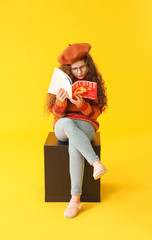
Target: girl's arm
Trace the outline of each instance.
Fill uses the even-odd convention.
[[[61,90],[60,88],[56,96],[56,100],[53,106],[50,110],[54,116],[61,118],[62,117],[66,114],[67,102],[67,98],[68,94],[67,93],[64,89],[61,88]]]
[[[81,107],[77,107],[84,115],[95,120],[97,119],[102,112],[102,110],[96,105],[90,105],[88,102],[84,101],[82,106]]]
[[[77,97],[77,100],[70,99],[71,102],[76,105],[76,106],[84,115],[88,117],[96,120],[98,117],[102,112],[101,108],[96,104],[91,105],[82,98],[83,97],[79,95],[75,96]]]

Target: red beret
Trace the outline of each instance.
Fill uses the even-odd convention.
[[[61,54],[58,58],[58,62],[62,64],[71,64],[77,61],[82,59],[90,50],[91,49],[91,45],[87,43],[77,43],[73,44],[69,44],[69,45]]]

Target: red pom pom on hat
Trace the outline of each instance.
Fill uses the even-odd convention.
[[[61,54],[58,58],[58,62],[62,64],[71,64],[77,61],[82,59],[90,50],[91,49],[91,45],[87,43],[77,43],[73,44],[69,44],[69,45]]]

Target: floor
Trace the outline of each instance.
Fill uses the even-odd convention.
[[[47,134],[45,133],[28,133],[6,134],[1,138],[1,146],[0,157],[1,161],[0,176],[0,223],[1,227],[0,236],[2,240],[8,239],[23,240],[38,240],[81,239],[85,240],[92,239],[116,240],[135,239],[139,240],[144,239],[148,240],[152,239],[151,221],[152,211],[152,191],[151,187],[152,179],[151,171],[152,149],[151,150],[152,135],[148,134],[112,134],[103,134],[101,141],[102,146],[101,159],[109,171],[103,177],[101,181],[101,203],[82,203],[82,209],[78,216],[72,219],[66,219],[63,215],[65,209],[68,203],[44,203],[44,156],[43,147]]]

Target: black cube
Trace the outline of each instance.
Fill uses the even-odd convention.
[[[62,142],[57,139],[54,132],[49,132],[48,136],[44,145],[44,159],[45,167],[44,165],[45,183],[45,202],[69,202],[71,198],[71,194],[70,191],[71,187],[71,183],[69,169],[69,159],[68,146],[68,142]],[[82,202],[100,202],[100,177],[98,180],[94,180],[93,175],[93,167],[88,163],[85,158],[84,178],[83,176],[82,194],[80,200]],[[100,148],[101,150],[100,141],[100,133],[96,131],[94,140],[91,143],[96,154],[100,157]]]

